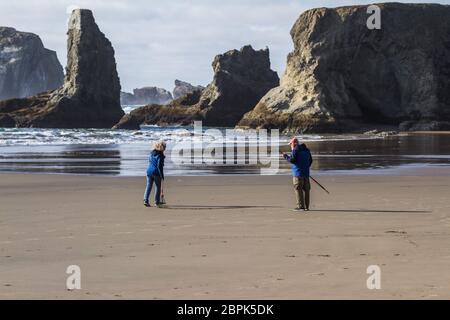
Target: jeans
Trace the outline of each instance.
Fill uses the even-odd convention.
[[[153,175],[151,176],[147,176],[147,182],[146,189],[144,195],[144,202],[149,202],[149,198],[152,188],[154,182],[156,188],[155,193],[155,203],[156,205],[160,204],[161,190],[161,178],[162,177]]]
[[[297,201],[297,206],[301,208],[304,208],[309,209],[310,203],[310,191],[311,187],[310,182],[308,177],[294,177],[293,180]]]

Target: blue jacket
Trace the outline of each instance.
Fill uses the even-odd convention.
[[[285,155],[284,158],[292,164],[292,175],[295,177],[305,177],[310,178],[310,166],[312,165],[313,161],[310,150],[308,148],[300,146],[296,146],[290,155]]]
[[[164,170],[163,172],[165,155],[159,151],[153,150],[150,155],[149,158],[149,164],[147,170],[147,176],[160,176],[164,181]]]

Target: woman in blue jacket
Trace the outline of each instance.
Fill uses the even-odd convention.
[[[146,207],[150,207],[149,198],[153,184],[154,183],[156,188],[155,193],[155,205],[160,208],[161,204],[161,184],[164,179],[164,161],[165,157],[164,152],[166,149],[166,142],[159,142],[155,144],[154,149],[149,156],[149,164],[147,170],[147,184],[146,189],[144,195],[144,204]]]

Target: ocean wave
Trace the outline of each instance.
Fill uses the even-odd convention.
[[[170,127],[148,126],[142,126],[142,130],[137,131],[125,130],[95,129],[48,129],[26,128],[0,129],[0,146],[29,145],[58,145],[81,144],[102,145],[117,144],[135,144],[150,143],[161,140],[169,142],[177,142],[190,141],[197,142],[201,141],[205,142],[230,143],[236,142],[241,143],[256,144],[260,142],[261,138],[255,134],[255,131],[251,131],[228,129],[221,129],[211,130],[205,127],[200,135],[191,127],[184,127],[174,126]],[[368,139],[368,136],[346,135],[300,135],[299,137],[302,142],[343,140]],[[280,145],[287,145],[290,138],[289,136],[280,135],[277,140]],[[271,136],[269,132],[267,140],[271,142]]]
[[[136,109],[143,106],[144,105],[122,105],[122,107],[123,111],[127,114]]]

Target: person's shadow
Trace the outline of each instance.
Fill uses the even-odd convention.
[[[285,207],[277,206],[255,206],[233,205],[228,206],[196,205],[167,205],[163,207],[163,209],[176,210],[222,210],[245,209],[290,209]],[[388,210],[366,209],[312,209],[308,212],[314,212],[318,213],[323,212],[357,213],[414,213],[421,214],[432,213],[432,211],[418,210]]]
[[[311,209],[310,212],[332,212],[353,213],[418,213],[422,214],[427,213],[432,213],[432,211],[418,210],[387,210],[367,209],[352,209],[348,210],[344,209]]]
[[[219,210],[240,209],[254,209],[275,208],[279,208],[281,209],[283,207],[273,206],[246,206],[240,205],[222,206],[200,205],[167,205],[163,207],[163,209],[180,210]]]

